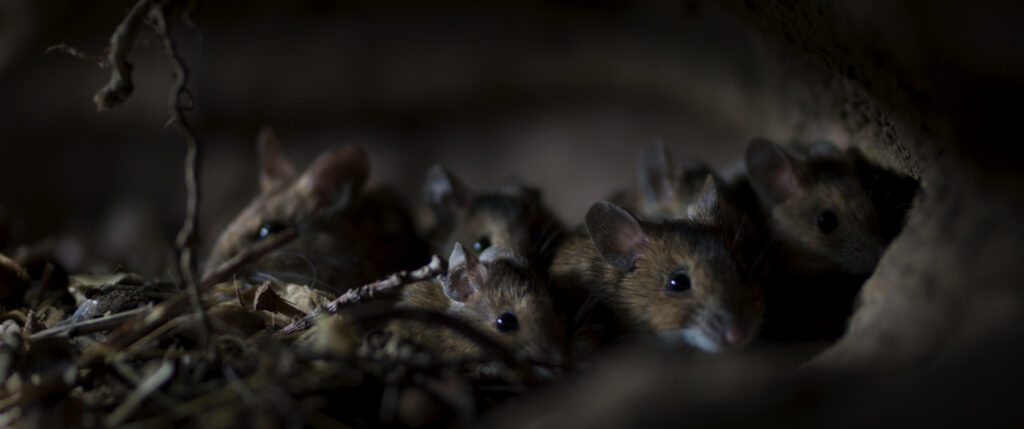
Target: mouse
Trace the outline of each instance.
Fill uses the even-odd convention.
[[[497,189],[485,191],[474,191],[447,169],[440,165],[434,165],[428,171],[423,192],[436,220],[427,235],[435,253],[443,255],[451,254],[456,243],[461,243],[465,250],[480,254],[491,247],[500,247],[522,256],[540,273],[546,272],[557,246],[564,234],[564,226],[555,214],[544,204],[540,191],[515,179],[509,180]]]
[[[889,210],[890,194],[878,173],[867,176],[863,162],[854,151],[843,151],[830,142],[794,143],[785,146],[761,138],[750,141],[745,152],[746,177],[742,176],[735,187],[747,196],[741,198],[751,212],[757,213],[760,248],[754,266],[754,274],[766,297],[766,320],[759,335],[761,340],[774,343],[829,342],[841,337],[854,310],[861,287],[871,274],[897,228],[891,225],[901,221],[882,215]]]
[[[708,175],[714,175],[713,171],[706,163],[690,160],[679,165],[674,163],[663,141],[659,139],[640,147],[636,162],[636,185],[630,189],[618,192],[612,195],[608,200],[637,216],[649,218],[672,219],[686,218],[689,205],[701,190]],[[716,175],[716,181],[722,182]]]
[[[761,291],[750,281],[731,246],[736,228],[730,222],[732,209],[724,200],[714,177],[708,174],[700,192],[688,207],[684,218],[645,220],[608,201],[595,202],[587,212],[585,223],[558,251],[552,267],[552,283],[563,301],[577,307],[581,297],[608,310],[619,328],[607,330],[627,336],[650,338],[671,347],[715,353],[741,348],[756,335],[763,311]]]
[[[872,272],[886,247],[878,211],[859,177],[855,160],[831,143],[822,141],[807,145],[782,146],[761,137],[748,143],[744,156],[749,186],[755,198],[767,240],[764,250],[767,261],[763,264],[769,269],[804,275],[835,273],[864,276]]]
[[[456,241],[450,254],[447,272],[434,280],[414,283],[404,288],[396,306],[402,308],[434,310],[462,320],[523,358],[551,365],[561,364],[564,355],[564,326],[549,294],[547,282],[532,269],[525,258],[505,248],[492,246],[479,253],[469,251]],[[447,358],[477,358],[480,351],[477,345],[449,329],[407,321],[393,321],[387,329],[400,338],[410,340]]]
[[[260,161],[259,192],[220,234],[210,252],[204,271],[210,272],[238,253],[289,228],[296,228],[299,233],[297,238],[248,265],[240,275],[256,281],[276,280],[307,285],[332,293],[341,293],[404,269],[412,269],[426,263],[429,248],[419,238],[409,210],[393,191],[387,188],[363,189],[369,174],[370,160],[362,146],[350,144],[322,153],[302,173],[282,154],[279,140],[271,128],[263,128],[257,140]]]

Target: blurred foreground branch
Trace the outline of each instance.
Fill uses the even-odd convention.
[[[326,311],[316,311],[284,327],[281,332],[288,334],[302,331],[312,327],[316,319],[326,314],[336,314],[340,309],[380,296],[390,296],[399,291],[408,284],[429,280],[439,275],[447,272],[447,262],[434,254],[428,264],[414,271],[400,271],[386,278],[349,291],[338,297],[327,306]]]

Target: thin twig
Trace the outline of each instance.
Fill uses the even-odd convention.
[[[132,319],[139,315],[151,310],[151,306],[145,306],[123,312],[112,314],[106,316],[48,329],[33,334],[28,338],[31,340],[60,336],[72,337],[94,333],[114,328],[127,320]]]
[[[111,72],[111,80],[96,93],[93,99],[99,111],[109,110],[124,103],[133,91],[132,75],[132,65],[126,60],[135,42],[142,18],[151,7],[155,0],[139,0],[129,12],[125,19],[120,23],[111,37],[106,60]]]
[[[257,243],[253,246],[237,254],[204,275],[200,284],[203,291],[217,284],[225,282],[229,280],[243,267],[286,244],[298,237],[298,230],[293,228],[289,228],[275,234],[268,238]]]
[[[170,31],[162,5],[153,5],[149,12],[150,22],[156,34],[161,40],[174,76],[168,100],[169,122],[184,138],[187,150],[185,161],[185,179],[187,195],[186,214],[184,223],[176,239],[175,246],[179,256],[178,272],[184,286],[189,292],[189,297],[200,323],[200,342],[205,347],[209,347],[210,325],[209,319],[202,304],[197,281],[198,215],[200,196],[199,179],[202,151],[197,137],[184,113],[182,102],[184,97],[190,97],[187,89],[189,74],[187,67],[181,60]]]
[[[46,48],[45,53],[48,54],[54,51],[58,51],[75,57],[80,59],[97,63],[100,68],[105,69],[109,68],[110,64],[107,58],[102,56],[94,55],[64,43],[63,43]]]
[[[371,300],[379,296],[384,297],[393,295],[409,284],[432,279],[437,276],[447,271],[447,265],[445,261],[434,254],[428,264],[412,272],[406,271],[397,272],[386,278],[355,289],[351,289],[328,304],[325,311],[315,311],[307,316],[292,323],[283,328],[281,332],[287,334],[299,332],[310,328],[318,318],[326,314],[335,314],[341,309],[367,300]]]
[[[134,414],[142,404],[144,400],[154,393],[171,379],[175,371],[175,366],[173,362],[169,360],[165,360],[159,368],[141,382],[137,388],[129,395],[125,399],[115,410],[108,415],[105,422],[107,427],[117,427]]]
[[[143,313],[143,317],[127,321],[111,334],[111,339],[103,344],[98,344],[97,352],[84,354],[79,364],[84,367],[102,357],[111,350],[119,350],[135,343],[186,310],[186,304],[189,299],[188,292],[183,291],[169,298],[148,312]],[[296,229],[287,229],[280,232],[231,258],[206,275],[200,283],[198,292],[201,294],[216,285],[230,279],[241,268],[293,240],[299,235]]]

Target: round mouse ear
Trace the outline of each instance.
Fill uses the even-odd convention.
[[[369,175],[369,158],[365,150],[360,145],[350,144],[333,151],[322,154],[314,162],[304,173],[299,182],[300,189],[315,198],[317,207],[344,208],[356,194],[361,190]]]
[[[273,130],[268,126],[264,126],[260,131],[257,140],[257,147],[261,164],[260,173],[260,188],[262,192],[267,192],[282,187],[294,179],[296,175],[296,169],[292,163],[282,154],[279,140]]]
[[[439,220],[443,223],[449,223],[470,204],[472,192],[456,176],[439,164],[435,164],[429,168],[425,181],[424,193],[428,203],[434,211]]]
[[[479,290],[484,280],[485,272],[479,262],[476,255],[471,252],[466,252],[460,243],[456,243],[449,260],[448,273],[442,277],[442,286],[445,293],[452,300],[458,302],[465,302]]]
[[[745,151],[745,161],[751,185],[758,196],[763,202],[769,205],[774,205],[784,202],[801,191],[797,170],[789,156],[782,147],[763,138],[751,140]]]
[[[694,200],[687,209],[687,217],[692,221],[702,224],[709,225],[713,225],[720,222],[722,213],[721,206],[721,196],[714,175],[707,175],[701,190]]]
[[[663,141],[659,138],[642,147],[639,154],[637,175],[640,189],[645,204],[655,206],[662,202],[671,200],[676,194],[675,184],[676,178],[675,170]]]
[[[630,213],[615,204],[602,200],[591,207],[586,216],[586,227],[596,248],[604,260],[614,267],[623,272],[628,272],[632,270],[636,261],[640,257],[642,248],[647,240],[640,224]]]

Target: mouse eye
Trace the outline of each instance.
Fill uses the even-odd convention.
[[[827,234],[830,233],[838,227],[838,220],[837,216],[832,210],[826,210],[820,213],[817,219],[817,226],[822,232]]]
[[[483,236],[473,243],[473,249],[478,253],[482,252],[491,246],[491,240],[487,236]]]
[[[254,240],[259,241],[265,239],[272,235],[276,234],[282,231],[286,228],[282,223],[271,221],[272,222],[267,222],[260,226],[254,235]]]
[[[680,292],[688,290],[691,288],[691,280],[688,274],[682,270],[678,270],[669,276],[669,279],[666,287],[668,291],[676,292]]]
[[[495,321],[496,326],[499,331],[504,333],[508,333],[518,330],[519,324],[517,317],[513,313],[509,312],[505,312],[498,316],[498,317]]]

